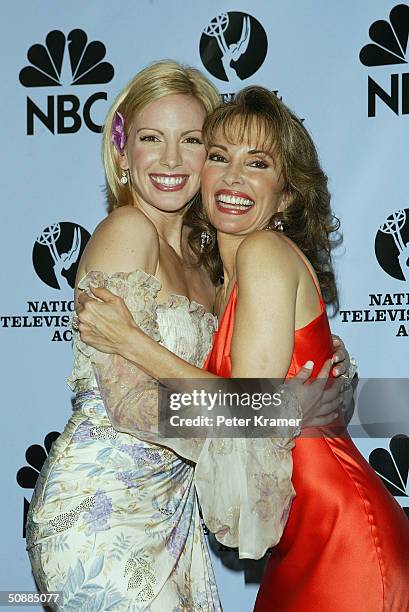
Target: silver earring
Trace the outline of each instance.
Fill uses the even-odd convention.
[[[284,231],[284,227],[282,221],[278,219],[274,220],[273,229],[277,231],[282,232]]]
[[[211,238],[210,234],[206,231],[205,230],[201,232],[201,240],[200,249],[201,253],[203,252],[205,247],[210,243],[211,239]]]
[[[127,172],[123,170],[121,171],[121,175],[120,182],[124,185],[126,185],[128,183],[128,179]]]

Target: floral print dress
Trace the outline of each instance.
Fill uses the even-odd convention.
[[[221,608],[206,542],[202,529],[194,480],[194,464],[178,455],[167,446],[151,442],[147,433],[144,440],[114,429],[105,407],[111,391],[121,389],[121,382],[126,376],[114,356],[103,356],[81,342],[78,334],[74,334],[74,368],[68,384],[76,393],[73,413],[60,437],[56,440],[40,474],[29,509],[27,525],[27,547],[35,578],[40,589],[45,592],[62,591],[62,604],[55,609],[67,611],[85,611],[218,612]],[[97,272],[89,273],[79,286],[85,290],[89,283],[109,288],[124,298],[136,320],[147,333],[186,360],[201,368],[210,347],[217,320],[201,306],[182,296],[171,296],[166,304],[158,304],[156,298],[161,285],[156,278],[140,271],[128,274],[120,273],[110,276]],[[145,387],[138,395],[138,405],[152,406],[146,376]],[[129,374],[137,375],[140,388],[142,375],[129,365]]]

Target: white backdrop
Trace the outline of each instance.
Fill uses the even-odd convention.
[[[274,90],[304,119],[317,144],[324,168],[329,176],[335,213],[341,218],[345,241],[335,256],[341,295],[341,312],[332,322],[333,331],[340,334],[359,362],[361,378],[404,378],[408,376],[409,316],[409,269],[404,260],[408,258],[409,226],[408,170],[409,72],[405,58],[409,20],[409,6],[402,5],[388,18],[397,3],[381,0],[330,2],[323,0],[250,0],[191,2],[187,0],[135,0],[56,3],[52,0],[15,0],[3,9],[1,44],[3,141],[1,162],[3,205],[1,250],[4,263],[0,315],[3,384],[1,457],[2,462],[2,541],[0,590],[34,589],[23,533],[24,509],[47,451],[43,448],[49,432],[61,432],[72,408],[65,380],[70,371],[71,353],[67,321],[77,260],[87,236],[106,213],[98,127],[114,96],[136,72],[152,61],[169,57],[201,68],[224,95],[248,84],[260,84]],[[251,610],[258,587],[253,581],[256,567],[241,568],[231,553],[218,551],[213,560],[225,612]],[[239,41],[244,18],[249,15],[250,36],[246,52],[230,67],[227,81],[216,37],[201,35],[212,19],[227,13],[219,22],[219,37],[232,46]],[[407,462],[395,456],[383,475],[397,484],[393,491],[403,506],[408,506]],[[367,457],[374,448],[389,448],[390,437],[408,433],[407,420],[401,427],[390,425],[386,438],[357,438],[357,443]],[[389,388],[387,409],[398,400],[406,412],[408,400],[397,383]],[[405,451],[409,459],[408,439],[402,436],[393,443]],[[44,45],[49,32],[60,31],[47,39],[51,51],[35,45]],[[369,27],[378,20],[387,20],[380,26]],[[73,56],[74,78],[68,57]]]

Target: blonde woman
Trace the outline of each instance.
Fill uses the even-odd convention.
[[[219,611],[221,607],[200,519],[193,481],[193,467],[169,449],[114,430],[105,410],[93,367],[94,353],[74,335],[74,365],[69,385],[76,394],[74,411],[63,433],[55,443],[40,475],[29,510],[27,526],[27,545],[34,575],[42,591],[63,591],[63,610],[188,610]],[[198,367],[202,366],[210,347],[216,321],[212,313],[216,288],[204,269],[192,266],[194,254],[189,247],[185,217],[199,189],[200,174],[206,155],[200,132],[206,115],[219,104],[219,96],[211,84],[197,71],[168,60],[152,65],[138,74],[117,97],[107,118],[104,136],[103,153],[112,212],[95,230],[79,265],[76,292],[92,283],[108,287],[128,301],[145,331]]]

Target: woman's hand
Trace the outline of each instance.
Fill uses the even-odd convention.
[[[121,354],[129,341],[129,337],[138,330],[141,335],[145,335],[139,329],[124,301],[121,297],[117,296],[107,289],[90,286],[90,290],[97,300],[89,296],[84,291],[79,295],[78,300],[77,312],[79,320],[79,332],[82,341],[104,353]]]
[[[348,352],[345,347],[344,343],[341,338],[335,335],[332,335],[334,353],[332,359],[332,363],[335,364],[332,372],[333,376],[338,377],[348,373],[350,366],[350,356]]]
[[[313,362],[307,362],[295,376],[285,381],[289,388],[297,397],[301,405],[303,416],[302,427],[322,427],[330,424],[336,420],[339,415],[339,410],[342,406],[341,381],[332,379],[328,386],[328,380],[332,365],[332,360],[328,359],[323,365],[316,379],[311,381],[310,379],[314,366]]]

